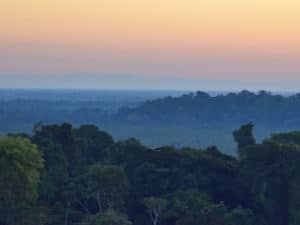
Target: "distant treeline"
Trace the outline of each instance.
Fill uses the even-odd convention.
[[[265,91],[254,93],[247,91],[236,93],[220,94],[213,97],[207,93],[198,91],[199,92],[182,95],[178,97],[166,97],[140,102],[141,98],[136,98],[133,94],[126,96],[119,96],[117,91],[115,96],[111,93],[109,98],[96,100],[81,99],[77,93],[72,101],[72,95],[62,101],[52,93],[46,101],[48,95],[44,93],[42,97],[35,100],[28,98],[13,99],[6,96],[5,100],[0,100],[0,133],[17,132],[31,133],[33,125],[39,122],[46,124],[68,122],[78,126],[82,124],[94,124],[108,131],[117,139],[125,139],[131,137],[135,137],[143,141],[146,145],[154,147],[167,144],[180,147],[187,145],[195,147],[205,147],[214,144],[223,148],[225,152],[233,154],[235,147],[230,135],[230,131],[241,124],[251,121],[256,124],[256,138],[260,141],[272,133],[300,129],[300,94],[285,96],[272,94]],[[149,98],[153,98],[154,94],[150,94]],[[146,99],[146,93],[141,99]],[[92,92],[87,94],[92,97]]]
[[[265,91],[261,91],[256,94],[245,90],[238,93],[231,93],[223,95],[211,96],[207,93],[199,91],[195,93],[186,94],[179,97],[167,97],[154,100],[150,100],[135,108],[121,108],[117,114],[116,117],[123,121],[126,120],[133,123],[148,123],[146,122],[169,123],[193,124],[197,123],[202,125],[223,124],[235,124],[242,123],[246,121],[250,121],[272,127],[277,125],[279,120],[281,127],[300,126],[300,117],[298,116],[300,112],[300,94],[296,94],[290,96],[274,95]]]
[[[19,134],[10,134],[6,136],[0,136],[0,225],[126,225],[275,225],[300,225],[300,132],[278,133],[258,144],[252,134],[253,124],[245,124],[233,132],[233,138],[237,144],[237,158],[222,153],[217,147],[213,146],[203,149],[170,147],[148,148],[135,139],[114,142],[112,136],[92,125],[85,125],[75,128],[65,123],[60,125],[35,125],[33,135]]]

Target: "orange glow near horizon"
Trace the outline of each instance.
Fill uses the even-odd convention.
[[[288,79],[297,79],[300,71],[299,59],[300,55],[300,1],[296,0],[277,1],[265,0],[218,0],[210,1],[188,0],[52,0],[1,0],[0,5],[0,64],[1,72],[17,73],[22,72],[31,73],[56,73],[84,71],[102,73],[127,73],[157,75],[187,75],[220,78],[236,78],[245,74],[254,74],[250,79],[254,77],[261,78],[261,74],[275,77],[284,72]]]

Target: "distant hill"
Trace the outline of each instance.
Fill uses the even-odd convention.
[[[240,124],[251,120],[253,123],[270,127],[276,127],[287,128],[296,126],[300,126],[300,94],[296,94],[290,96],[274,95],[265,91],[261,91],[257,93],[250,92],[245,90],[238,93],[230,93],[223,95],[212,96],[207,93],[199,91],[195,93],[186,94],[179,97],[166,97],[147,101],[135,108],[121,108],[115,116],[117,119],[131,123],[138,123],[183,124],[197,124],[202,125],[225,124]]]
[[[273,133],[300,129],[300,94],[291,95],[286,93],[274,94],[264,91],[254,93],[247,91],[242,91],[238,93],[214,92],[205,93],[200,91],[188,94],[184,94],[179,92],[115,91],[51,90],[0,90],[0,133],[19,132],[31,133],[33,125],[40,122],[46,124],[68,122],[78,126],[82,124],[94,124],[111,133],[115,139],[125,139],[131,137],[137,138],[150,147],[157,147],[163,145],[172,145],[178,147],[187,146],[204,148],[215,144],[228,154],[233,154],[237,151],[231,135],[232,130],[247,122],[254,122],[256,138],[259,141]]]

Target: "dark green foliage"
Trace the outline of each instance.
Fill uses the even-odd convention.
[[[126,174],[121,167],[96,164],[89,167],[86,172],[74,179],[73,191],[76,195],[73,195],[73,202],[75,199],[79,203],[83,210],[87,212],[102,212],[109,209],[115,209],[122,210],[124,205],[124,199],[128,193],[129,184]]]
[[[130,222],[125,214],[119,213],[112,210],[105,211],[107,212],[89,216],[80,223],[80,225],[132,225],[132,223]]]
[[[238,152],[240,156],[242,155],[242,151],[245,147],[256,144],[255,143],[255,140],[253,134],[253,129],[254,125],[251,123],[247,123],[249,124],[242,125],[238,130],[235,130],[234,129],[233,134],[234,139],[238,146]]]
[[[136,139],[114,142],[110,135],[91,125],[87,125],[76,128],[67,123],[60,125],[36,126],[30,143],[28,138],[15,135],[0,138],[0,225],[32,225],[36,224],[53,225],[152,225],[298,225],[300,219],[300,137],[297,132],[275,134],[260,144],[255,144],[252,134],[252,124],[244,125],[233,134],[239,144],[241,157],[237,158],[224,154],[215,145],[206,149],[178,148],[167,146],[153,149],[144,146]],[[197,93],[204,98],[210,98],[201,93]]]
[[[0,136],[0,216],[0,224],[8,225],[11,224],[31,224],[23,221],[25,215],[32,216],[38,220],[39,218],[34,216],[33,208],[28,208],[28,205],[34,203],[38,196],[38,186],[40,179],[40,172],[43,167],[43,162],[42,155],[38,150],[36,145],[32,144],[30,140],[26,138],[13,136]]]
[[[229,224],[228,210],[222,202],[218,203],[213,203],[207,194],[192,190],[187,190],[185,191],[179,191],[172,194],[168,197],[169,203],[166,214],[165,212],[166,219],[170,221],[174,221],[176,225],[215,225],[213,224],[224,225]]]
[[[275,142],[272,140],[266,140],[263,144],[250,146],[244,149],[245,156],[241,162],[241,173],[243,177],[242,183],[250,188],[250,195],[253,196],[254,203],[253,207],[257,208],[264,216],[264,218],[268,224],[279,225],[289,224],[293,219],[291,215],[293,215],[292,211],[297,211],[298,207],[299,197],[296,190],[299,184],[300,146],[286,144]]]
[[[79,128],[80,129],[75,129],[75,134],[77,138],[77,145],[81,145],[78,147],[83,150],[82,156],[83,156],[81,160],[84,161],[89,164],[99,161],[101,161],[104,157],[105,150],[114,143],[113,139],[110,135],[105,132],[99,130],[96,126],[92,125],[84,125]]]
[[[30,201],[28,202],[35,200],[37,196],[37,186],[39,181],[40,175],[40,171],[43,166],[43,162],[41,154],[38,151],[37,146],[32,144],[29,139],[21,137],[14,137],[0,136],[0,201],[5,203],[14,202],[21,200]]]
[[[271,135],[271,140],[282,144],[299,145],[300,145],[300,132],[298,131],[291,131],[293,132],[283,133],[276,133]]]
[[[160,217],[163,212],[167,206],[167,202],[168,203],[165,199],[154,197],[149,197],[144,199],[144,204],[153,225],[157,225],[159,222]]]
[[[242,207],[236,207],[238,208],[233,209],[229,215],[231,222],[232,225],[249,225],[260,224],[264,224],[256,218],[252,210],[248,209],[240,208]]]

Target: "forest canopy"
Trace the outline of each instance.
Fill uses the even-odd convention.
[[[222,153],[216,146],[200,149],[187,147],[179,148],[164,146],[157,148],[149,148],[134,138],[116,142],[112,136],[93,125],[84,125],[76,127],[66,123],[50,125],[37,124],[32,135],[20,134],[12,134],[0,137],[0,225],[34,225],[38,224],[51,225],[142,225],[254,225],[296,225],[300,223],[300,197],[299,193],[300,181],[300,132],[278,133],[258,144],[253,137],[252,128],[254,124],[246,124],[236,129],[232,133],[238,147],[236,157]]]

